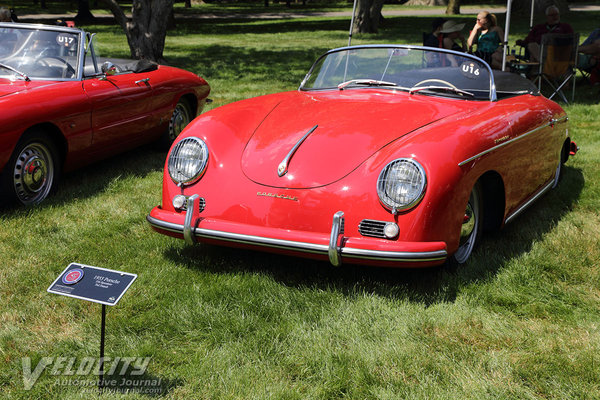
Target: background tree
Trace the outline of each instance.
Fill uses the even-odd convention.
[[[456,15],[460,14],[460,0],[449,0],[447,5],[446,14]]]
[[[116,0],[102,0],[112,12],[116,20],[123,29],[126,35],[130,49],[131,57],[135,59],[146,59],[158,62],[164,62],[163,53],[167,29],[167,22],[173,10],[173,0],[133,0],[132,5],[132,17],[129,21]]]
[[[385,0],[358,0],[353,32],[358,33],[377,33],[379,25],[383,18],[381,11]]]
[[[85,22],[93,21],[95,18],[91,12],[90,9],[90,5],[89,0],[78,0],[78,12],[76,16],[75,15],[75,19],[78,23]]]

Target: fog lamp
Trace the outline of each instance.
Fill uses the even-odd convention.
[[[399,228],[397,224],[395,223],[387,223],[385,226],[383,231],[385,236],[387,239],[391,239],[396,238],[399,234]]]
[[[177,209],[183,209],[186,205],[187,200],[186,196],[182,195],[175,195],[172,202],[174,208]]]

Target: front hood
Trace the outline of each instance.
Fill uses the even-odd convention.
[[[24,91],[35,89],[46,86],[56,84],[56,82],[40,81],[32,81],[16,80],[0,79],[0,97],[2,97]]]
[[[454,114],[465,107],[464,101],[442,100],[427,96],[396,93],[380,90],[359,89],[315,94],[296,92],[284,98],[262,122],[249,140],[242,155],[241,166],[245,176],[257,183],[278,188],[309,188],[327,185],[346,176],[377,151],[391,142],[417,129]],[[287,174],[279,177],[278,167],[294,147],[313,127],[314,129],[298,147],[288,164]]]

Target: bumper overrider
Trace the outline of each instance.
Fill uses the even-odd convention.
[[[182,222],[181,214],[163,210],[156,206],[146,218],[155,231],[173,236],[182,237],[189,245],[202,241],[220,244],[268,250],[316,258],[328,259],[333,266],[340,266],[343,260],[350,263],[378,265],[423,267],[441,264],[447,257],[446,242],[411,242],[389,241],[364,237],[344,237],[344,213],[340,210],[333,215],[331,230],[328,235],[311,232],[292,231],[285,229],[263,227],[208,218],[201,218],[196,204],[199,200],[198,195],[193,195],[188,200],[188,206]]]

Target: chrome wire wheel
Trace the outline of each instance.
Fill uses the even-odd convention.
[[[12,181],[16,198],[21,203],[25,205],[31,205],[38,204],[44,200],[50,193],[55,182],[56,174],[56,160],[53,152],[51,148],[42,142],[33,141],[23,147],[19,152],[12,166]]]
[[[190,109],[186,101],[182,99],[180,99],[175,108],[169,122],[168,135],[168,139],[171,143],[176,139],[186,126],[188,125],[191,120],[191,114]]]
[[[479,184],[476,184],[472,190],[465,210],[461,227],[459,246],[453,257],[454,261],[458,264],[462,264],[466,262],[471,255],[480,235],[482,226],[481,218],[482,214],[481,193]]]

